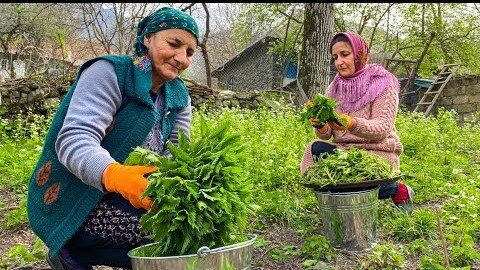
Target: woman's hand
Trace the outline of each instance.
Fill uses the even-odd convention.
[[[319,119],[311,118],[310,117],[309,122],[312,126],[313,127],[317,128],[319,124]]]
[[[338,121],[329,121],[328,123],[330,127],[334,130],[340,131],[353,130],[356,126],[356,120],[352,117],[346,114],[340,114],[338,118]],[[342,125],[342,123],[345,123],[345,125]]]
[[[151,208],[152,202],[148,197],[142,199],[141,196],[149,184],[145,176],[158,170],[158,167],[152,166],[128,166],[117,163],[113,163],[108,165],[103,174],[102,182],[106,190],[110,192],[115,192],[120,194],[132,204],[136,208],[143,208],[148,211]]]
[[[322,126],[319,125],[320,120],[313,118],[309,119],[309,121],[312,126],[317,129],[319,133],[324,134],[326,134],[329,130],[329,125],[330,124],[326,123]]]

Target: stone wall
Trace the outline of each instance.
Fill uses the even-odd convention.
[[[25,79],[4,82],[0,84],[0,109],[0,114],[14,115],[20,112],[26,112],[27,110],[37,113],[45,114],[48,107],[57,105],[69,89],[73,81],[64,82],[60,80],[37,82]],[[458,113],[460,122],[469,119],[480,111],[480,75],[471,75],[467,76],[460,76],[452,78],[446,86],[441,95],[435,104],[434,111],[440,106],[444,107],[448,110],[453,109]],[[197,108],[203,105],[211,107],[231,107],[236,106],[253,109],[259,105],[262,99],[259,91],[223,91],[219,92],[189,80],[185,80],[190,92],[192,99],[192,105]],[[412,109],[422,96],[426,89],[422,89],[416,93],[411,95],[402,102],[403,105]]]
[[[435,103],[432,112],[435,112],[439,107],[443,107],[448,110],[454,109],[459,114],[459,122],[462,122],[466,120],[470,120],[474,115],[480,112],[480,75],[465,75],[461,76],[453,77],[447,84],[439,97]],[[416,104],[421,98],[427,89],[421,88],[418,92],[405,99],[404,105],[413,110]]]
[[[24,79],[5,82],[0,84],[0,106],[1,110],[0,114],[6,114],[6,117],[13,116],[21,112],[29,111],[40,114],[46,114],[49,107],[58,105],[63,97],[68,91],[73,81],[65,82],[61,80],[56,80],[40,82]],[[211,107],[231,107],[236,106],[254,109],[259,105],[260,99],[260,92],[256,91],[239,92],[227,91],[217,92],[207,87],[186,79],[186,84],[189,89],[192,100],[192,105],[197,108],[203,105]]]
[[[6,81],[5,83],[0,83],[0,108],[1,108],[7,111],[3,114],[11,115],[15,115],[21,112],[31,111],[32,112],[41,114],[45,114],[49,107],[56,106],[67,92],[72,82],[70,81],[65,82],[61,80],[43,81],[36,81],[25,79]]]

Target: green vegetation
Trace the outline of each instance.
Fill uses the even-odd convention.
[[[142,230],[150,231],[153,241],[162,243],[153,253],[142,255],[155,257],[162,256],[174,256],[195,254],[200,247],[205,246],[216,248],[236,243],[231,234],[244,232],[246,226],[248,213],[252,213],[254,209],[250,194],[251,186],[245,177],[243,164],[245,159],[243,151],[245,147],[240,141],[240,134],[230,134],[231,122],[221,122],[215,128],[200,117],[200,134],[191,141],[180,131],[178,147],[168,141],[167,146],[173,158],[159,156],[155,153],[145,149],[137,148],[130,154],[124,164],[131,165],[157,166],[159,169],[148,177],[149,185],[144,195],[153,199],[152,209],[143,216],[140,221]]]
[[[476,74],[480,72],[480,64],[477,59],[479,44],[479,30],[478,25],[480,5],[471,3],[355,3],[335,3],[333,32],[352,31],[362,35],[372,48],[372,60],[376,61],[391,58],[418,60],[423,51],[431,33],[436,33],[418,70],[419,77],[426,78],[432,78],[444,64],[458,63],[462,65],[456,73],[461,74]],[[270,49],[280,55],[279,61],[287,60],[293,63],[297,63],[299,53],[302,47],[303,37],[302,23],[304,18],[304,6],[296,3],[237,3],[230,6],[239,10],[239,16],[230,18],[229,25],[232,32],[230,36],[239,52],[248,46],[261,32],[279,38],[279,42],[272,45]],[[409,74],[409,70],[399,66],[399,74]]]
[[[408,176],[404,181],[415,189],[415,208],[412,216],[406,216],[395,211],[389,200],[380,201],[378,234],[384,237],[378,244],[389,246],[351,260],[359,266],[374,269],[380,266],[396,269],[407,262],[414,262],[419,269],[447,269],[447,262],[451,269],[470,269],[480,261],[479,245],[480,237],[480,193],[478,189],[480,182],[480,126],[468,122],[459,127],[456,122],[457,115],[453,112],[439,110],[437,115],[426,118],[421,114],[405,112],[398,113],[396,126],[405,150],[401,157],[400,171]],[[259,241],[257,248],[264,249],[266,255],[279,260],[299,257],[306,267],[312,267],[318,258],[332,265],[339,256],[319,257],[314,252],[308,253],[309,247],[324,247],[324,255],[329,255],[326,243],[319,238],[309,238],[322,234],[318,230],[319,218],[316,198],[311,191],[300,184],[301,175],[299,165],[304,148],[315,137],[312,131],[307,132],[298,120],[298,112],[285,104],[283,109],[261,108],[257,110],[230,109],[212,110],[195,110],[192,122],[192,142],[202,137],[201,114],[207,124],[215,126],[226,121],[232,121],[231,130],[240,135],[239,143],[245,145],[244,177],[252,183],[251,190],[259,207],[249,221],[246,229],[260,234],[272,228],[272,224],[296,231],[307,245],[301,249],[298,244],[286,243],[281,245],[267,241]],[[8,231],[26,225],[24,200],[29,176],[38,157],[51,116],[43,118],[32,118],[28,114],[18,117],[16,121],[0,120],[0,187],[4,196],[0,205],[4,219],[2,230]],[[0,259],[0,268],[13,268],[37,260],[44,260],[33,243],[27,247],[12,246]],[[11,206],[12,197],[18,200],[18,204],[6,208],[7,202]]]
[[[316,94],[311,100],[307,100],[306,104],[302,108],[302,110],[300,114],[301,120],[305,125],[307,129],[310,129],[312,124],[309,119],[316,119],[319,121],[315,126],[320,128],[325,125],[329,121],[336,121],[338,124],[338,115],[335,111],[335,107],[336,107],[338,103],[335,99],[329,98],[321,94]],[[344,125],[347,123],[342,123],[340,124]]]
[[[361,264],[360,269],[365,270],[388,269],[394,270],[397,269],[402,269],[404,264],[405,260],[404,256],[400,253],[401,251],[392,244],[386,243],[388,244],[381,244],[376,246],[371,254],[367,255],[367,258]]]
[[[392,218],[387,221],[385,225],[391,233],[395,240],[400,240],[406,242],[410,242],[416,240],[423,239],[430,240],[436,233],[436,225],[437,225],[435,213],[433,211],[426,209],[419,209],[410,216],[402,214],[401,212],[395,213]]]
[[[338,149],[335,149],[333,154],[322,154],[322,162],[317,162],[308,168],[306,175],[302,178],[302,182],[308,184],[313,184],[318,185],[319,188],[329,185],[336,185],[342,183],[354,183],[371,180],[386,179],[391,179],[396,173],[392,165],[380,157],[375,155],[370,154],[363,149],[351,148],[347,151],[342,151]]]
[[[336,257],[336,255],[330,242],[325,236],[319,235],[314,235],[305,239],[305,242],[301,248],[299,253],[307,258],[309,258],[316,261],[321,260],[332,261],[332,259]]]

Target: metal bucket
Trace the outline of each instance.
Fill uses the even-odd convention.
[[[154,243],[135,248],[129,251],[128,255],[131,259],[133,270],[246,270],[250,269],[252,258],[253,244],[258,236],[251,234],[244,235],[250,240],[227,246],[211,249],[205,246],[198,249],[197,254],[179,256],[159,257],[145,257],[135,255],[146,249],[154,249],[161,243]]]
[[[374,189],[354,192],[342,192],[338,193],[326,192],[316,192],[316,196],[318,201],[325,235],[330,241],[334,247],[343,249],[354,252],[361,252],[369,250],[376,239],[376,231],[378,219],[378,194],[379,188]]]

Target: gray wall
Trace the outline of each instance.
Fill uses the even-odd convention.
[[[453,77],[447,84],[445,88],[437,100],[434,106],[434,111],[439,107],[444,107],[448,110],[454,109],[459,115],[459,121],[469,120],[474,114],[480,112],[480,75],[469,75],[465,76]],[[423,89],[421,93],[422,95],[426,89]]]
[[[9,81],[4,83],[0,83],[0,108],[4,109],[7,118],[11,117],[21,112],[24,114],[28,111],[39,114],[46,114],[49,107],[58,105],[61,100],[68,91],[72,82],[64,82],[60,80],[45,81],[41,83],[23,80],[21,81]],[[254,109],[259,105],[260,99],[260,93],[256,91],[246,91],[236,92],[230,91],[214,92],[210,89],[202,89],[202,87],[190,85],[186,82],[188,88],[189,88],[193,106],[197,108],[204,105],[211,107],[237,107]]]
[[[22,111],[24,113],[28,110],[37,113],[45,113],[47,107],[51,104],[57,104],[68,90],[72,82],[54,81],[46,81],[41,83],[24,80],[19,81],[8,81],[4,83],[0,83],[0,108],[4,109],[10,115],[14,115]],[[434,110],[440,106],[444,107],[448,110],[453,109],[458,112],[460,123],[464,120],[469,119],[476,113],[480,112],[480,75],[471,75],[452,78],[437,101]],[[199,107],[205,104],[209,106],[217,107],[238,106],[246,108],[256,108],[261,100],[259,91],[230,91],[216,92],[212,95],[212,90],[202,90],[197,87],[190,86],[187,82],[192,99],[192,103],[194,107]],[[413,106],[421,97],[425,89],[421,89],[418,94],[412,96],[401,105]]]

